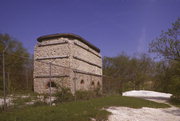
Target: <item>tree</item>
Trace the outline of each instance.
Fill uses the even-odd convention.
[[[169,83],[168,88],[169,90],[172,94],[180,99],[180,62],[173,62],[172,60],[171,65],[172,66],[168,69],[167,74],[167,79],[169,79]]]
[[[180,61],[180,18],[179,18],[175,21],[176,22],[172,24],[172,28],[168,29],[168,31],[166,32],[162,31],[161,35],[154,40],[150,43],[150,47],[149,51],[153,53],[156,53],[158,56],[163,57],[166,59],[171,60],[175,60]]]
[[[160,56],[163,57],[162,61],[158,64],[160,64],[159,68],[157,68],[157,72],[158,72],[155,77],[156,83],[157,84],[156,86],[165,92],[169,92],[173,94],[173,97],[177,98],[179,101],[180,104],[180,18],[178,18],[172,25],[172,27],[166,32],[162,32],[160,36],[150,43],[150,52],[157,53],[159,57]],[[167,58],[168,60],[168,61],[166,60]]]
[[[23,46],[21,42],[18,41],[9,35],[7,34],[0,34],[0,54],[2,55],[2,52],[6,46],[7,48],[7,49],[5,53],[5,58],[6,76],[6,80],[8,89],[12,88],[15,89],[24,89],[26,86],[26,78],[27,68],[30,70],[31,69],[27,67],[29,67],[33,68],[31,66],[32,61],[31,63],[30,55],[27,51]],[[0,72],[0,83],[2,83],[2,71],[1,69]],[[2,70],[2,56],[0,58],[0,66]],[[7,81],[8,79],[9,81],[9,82]],[[2,89],[1,86],[0,89]],[[27,72],[30,73],[32,72]]]
[[[103,81],[103,86],[106,86],[106,83],[109,87],[110,85],[114,88],[109,88],[112,89],[118,89],[116,88],[123,90],[123,91],[133,89],[150,89],[151,85],[151,83],[148,83],[152,81],[153,74],[154,72],[153,68],[154,64],[153,60],[147,55],[145,54],[140,54],[140,56],[134,57],[130,57],[123,53],[119,55],[115,57],[104,57],[103,60],[103,74],[107,76],[112,77],[108,80],[104,80],[108,78],[105,78]],[[109,83],[107,82],[111,80],[111,83]],[[113,86],[112,83],[115,83]]]

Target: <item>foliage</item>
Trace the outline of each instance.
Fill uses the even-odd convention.
[[[43,106],[48,104],[46,103],[41,101],[37,101],[31,106]]]
[[[4,91],[0,90],[0,97],[3,97],[3,92]]]
[[[108,116],[110,113],[101,109],[106,108],[112,106],[123,106],[135,108],[148,107],[158,108],[162,108],[169,107],[168,105],[154,102],[142,99],[134,98],[130,97],[114,96],[108,96],[110,97],[105,97],[92,99],[87,101],[81,101],[66,103],[60,104],[56,106],[40,106],[36,107],[32,106],[30,107],[26,107],[22,109],[16,109],[12,111],[8,112],[4,112],[0,113],[0,120],[5,121],[13,121],[17,120],[26,121],[39,121],[37,120],[46,121],[88,121],[91,119],[89,118],[94,118],[98,121],[106,120]]]
[[[166,32],[162,31],[161,35],[150,43],[150,52],[157,53],[159,57],[160,56],[166,58],[164,59],[175,60],[180,61],[180,18],[179,18],[175,21],[176,22],[172,24],[172,28],[168,29],[168,31]]]
[[[170,103],[179,107],[180,107],[180,97],[178,96],[171,96]]]
[[[178,18],[172,25],[172,27],[166,32],[162,32],[160,36],[150,43],[150,52],[156,53],[159,56],[163,57],[162,61],[160,62],[159,63],[159,68],[157,68],[155,79],[156,81],[156,88],[162,90],[160,91],[169,92],[173,94],[173,99],[178,99],[180,95],[180,37],[180,18]],[[168,61],[166,60],[167,58],[168,60]]]
[[[80,90],[76,91],[75,96],[76,96],[76,100],[90,100],[90,99],[102,96],[102,95],[98,89],[94,91],[90,91]]]
[[[68,88],[61,88],[61,90],[57,90],[59,91],[54,95],[58,98],[55,100],[55,103],[61,102],[59,103],[65,102],[69,102],[74,100],[74,96],[72,94],[70,89]]]
[[[2,53],[5,48],[6,48],[5,53],[5,70],[7,87],[8,91],[21,90],[26,88],[27,90],[27,84],[25,80],[26,78],[27,73],[30,75],[32,75],[32,65],[31,56],[23,46],[21,42],[18,41],[9,35],[7,34],[0,34],[0,57],[1,55],[0,62],[0,68],[2,68]],[[2,70],[0,70],[0,90],[2,90]],[[29,83],[33,84],[32,83],[32,77],[33,76],[29,76]],[[27,69],[31,71],[27,71]],[[30,89],[32,88],[31,86]]]
[[[168,67],[167,63],[163,62],[165,61],[159,61],[161,62],[157,62],[155,68],[155,72],[154,79],[153,77],[154,83],[153,88],[157,91],[164,92],[168,92],[167,89],[168,87],[167,86],[169,85],[168,80],[166,77],[166,75]]]
[[[168,87],[169,91],[170,92],[175,96],[180,97],[180,62],[176,62],[176,60],[174,63],[174,61],[169,64],[172,66],[169,67],[166,73],[167,73],[166,76],[168,80],[169,78],[169,89]]]
[[[118,56],[114,57],[104,57],[103,60],[103,73],[105,76],[105,78],[103,80],[104,84],[103,85],[105,90],[110,90],[112,93],[114,88],[115,92],[119,92],[121,93],[122,91],[134,89],[144,89],[144,88],[148,89],[151,87],[148,87],[147,83],[151,82],[154,75],[154,68],[155,64],[153,60],[147,55],[146,54],[142,54],[137,57],[130,57],[123,53]],[[121,89],[123,90],[118,90]]]
[[[66,88],[60,87],[56,93],[55,92],[55,97],[57,98],[54,102],[56,103],[69,102],[77,100],[87,100],[98,97],[102,96],[102,94],[101,94],[99,89],[98,88],[95,90],[90,91],[80,90],[76,91],[76,93],[74,95],[72,94],[70,89],[68,88]]]
[[[19,97],[15,99],[14,98],[13,102],[15,106],[20,106],[25,105],[26,102],[28,102],[32,101],[32,98],[30,97],[25,98]]]

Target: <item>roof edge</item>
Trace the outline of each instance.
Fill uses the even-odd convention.
[[[37,41],[40,42],[41,42],[47,39],[52,39],[60,37],[65,37],[69,38],[78,39],[79,40],[93,49],[99,53],[100,53],[100,49],[95,46],[83,38],[81,36],[70,33],[58,33],[56,34],[44,35],[37,38]]]

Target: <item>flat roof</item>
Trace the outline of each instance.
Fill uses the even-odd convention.
[[[44,35],[37,38],[37,41],[40,42],[44,41],[44,40],[57,38],[62,37],[68,38],[77,39],[90,47],[99,53],[100,51],[100,49],[95,46],[83,38],[78,35],[77,35],[70,33],[58,33],[56,34]]]

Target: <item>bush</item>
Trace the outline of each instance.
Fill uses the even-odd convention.
[[[74,95],[72,94],[70,89],[68,88],[62,88],[60,89],[58,90],[60,91],[56,91],[58,92],[54,95],[57,99],[53,102],[55,103],[70,102],[76,100],[88,100],[94,98],[103,96],[102,95],[102,94],[99,88],[95,89],[97,90],[90,91],[80,90],[76,91],[76,93]]]
[[[180,96],[173,96],[175,95],[171,96],[170,101],[171,103],[176,105],[180,105]]]
[[[94,91],[96,95],[96,97],[100,97],[103,96],[102,91],[100,88],[96,88]]]
[[[88,91],[82,90],[76,91],[75,95],[77,100],[88,100],[92,98],[101,97],[102,95],[102,94],[99,89],[97,89],[93,91]]]
[[[43,106],[48,104],[46,103],[41,101],[37,101],[32,105],[35,106]]]
[[[80,90],[82,91],[78,90],[80,91],[76,91],[75,95],[77,100],[88,100],[94,97],[95,97],[95,93],[91,91],[84,91]]]
[[[62,89],[55,94],[55,96],[58,98],[53,102],[57,103],[61,102],[59,103],[65,102],[69,102],[74,100],[74,97],[71,92],[69,88],[60,88]]]
[[[20,97],[19,97],[15,99],[14,98],[13,102],[15,106],[18,106],[25,105],[26,102],[28,102],[32,101],[31,97],[24,98]]]

